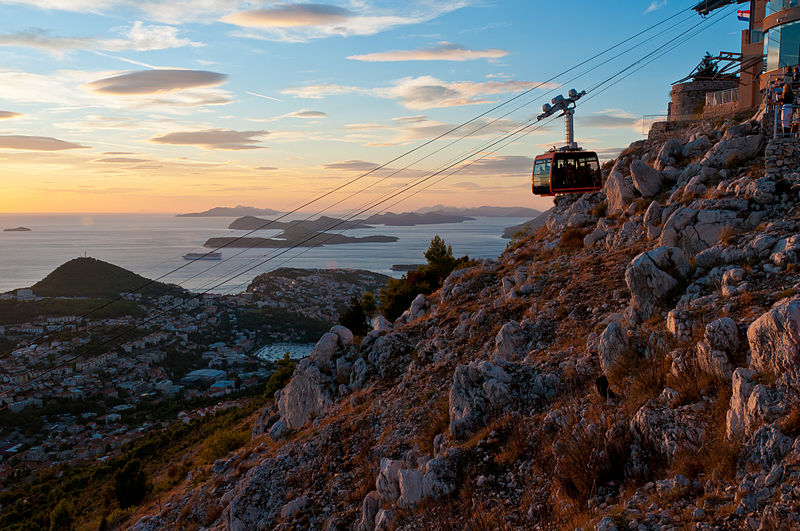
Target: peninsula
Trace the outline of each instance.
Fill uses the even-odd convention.
[[[5,232],[28,232],[32,230],[32,229],[25,227],[18,227],[14,228],[9,228],[2,230]]]

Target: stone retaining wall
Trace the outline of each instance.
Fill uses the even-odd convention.
[[[717,105],[705,106],[703,112],[703,119],[710,119],[731,116],[737,112],[738,102],[736,101]]]
[[[770,139],[765,151],[765,160],[766,176],[774,176],[777,178],[787,177],[793,174],[800,173],[800,138]]]

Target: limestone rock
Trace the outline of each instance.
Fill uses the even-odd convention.
[[[688,158],[694,158],[706,152],[711,147],[711,143],[707,135],[702,135],[687,143],[682,149],[682,156]]]
[[[661,219],[663,210],[660,204],[656,201],[652,201],[646,211],[642,222],[644,226],[648,240],[652,240],[660,236],[661,230]]]
[[[713,321],[705,326],[704,337],[706,342],[714,349],[721,350],[728,353],[733,353],[739,348],[739,332],[735,321],[727,317],[724,317]]]
[[[512,321],[505,324],[496,335],[496,347],[493,355],[493,359],[506,361],[510,361],[518,359],[522,353],[519,351],[524,341],[522,334],[522,328],[516,321]]]
[[[778,375],[787,372],[796,374],[800,368],[800,296],[790,299],[785,299],[779,302],[750,325],[747,331],[747,335],[751,350],[751,367],[763,371],[768,371]]]
[[[638,410],[631,421],[631,428],[634,438],[646,443],[669,461],[685,450],[692,451],[698,450],[702,444],[705,436],[705,427],[700,416],[689,405],[674,410],[668,406],[649,403]]]
[[[624,355],[629,348],[627,338],[618,322],[612,321],[602,333],[597,347],[602,371],[609,379],[618,364],[619,358]]]
[[[764,137],[760,135],[750,135],[745,137],[725,138],[719,142],[709,150],[700,162],[700,164],[719,168],[727,166],[732,166],[751,159],[757,155],[763,148],[764,144]]]
[[[634,186],[644,197],[653,197],[659,193],[664,184],[664,178],[660,171],[650,167],[640,160],[636,160],[631,165],[630,169]]]
[[[373,531],[375,527],[375,522],[376,516],[380,508],[380,497],[377,491],[370,491],[365,497],[362,503],[361,518],[356,526],[358,531]]]
[[[283,421],[279,420],[272,425],[269,431],[270,438],[274,441],[278,441],[284,438],[289,433],[289,429]]]
[[[375,531],[391,531],[394,527],[394,521],[396,517],[395,513],[393,511],[386,509],[380,509],[377,514],[375,520]]]
[[[769,411],[769,396],[764,386],[756,384],[753,379],[757,372],[750,369],[738,368],[732,374],[732,392],[730,408],[726,416],[726,436],[730,439],[740,440],[748,438],[766,419]]]
[[[382,458],[380,462],[380,468],[378,476],[376,479],[376,490],[382,501],[389,502],[394,502],[398,499],[400,495],[399,476],[400,472],[406,465],[403,460],[395,460],[387,458]]]
[[[680,285],[680,281],[689,275],[691,268],[683,252],[679,248],[662,246],[651,251],[639,254],[628,265],[625,272],[626,283],[631,293],[631,309],[637,313],[643,320],[652,316],[660,305],[664,303],[672,295],[674,290]]]
[[[453,483],[454,477],[450,468],[445,460],[436,458],[428,461],[425,466],[425,470],[423,478],[423,498],[436,499],[449,494],[453,491],[455,487]]]
[[[399,471],[399,481],[400,497],[398,501],[398,506],[402,508],[411,508],[421,501],[423,496],[423,474],[417,470],[409,470],[405,469]]]
[[[289,429],[298,429],[304,425],[315,415],[322,413],[332,403],[330,390],[326,384],[331,382],[322,375],[317,367],[305,362],[310,360],[304,360],[297,367],[293,376],[289,383],[281,392],[278,402],[278,407],[282,420]]]
[[[694,256],[700,252],[716,245],[723,230],[727,227],[739,229],[743,226],[735,211],[727,210],[696,210],[692,208],[684,207],[675,211],[664,224],[659,241],[661,246],[679,247],[689,256]]]
[[[654,166],[657,170],[662,170],[667,167],[676,164],[677,160],[682,154],[683,148],[681,142],[676,138],[671,138],[665,142],[658,154],[655,161]]]
[[[742,461],[756,467],[762,470],[769,469],[780,462],[791,450],[794,441],[785,435],[774,425],[763,425],[747,442],[742,453]]]
[[[607,201],[607,207],[609,214],[617,214],[625,210],[635,197],[634,192],[634,188],[631,181],[625,178],[621,171],[615,166],[610,173],[604,185],[603,192],[605,193]]]
[[[289,502],[282,507],[281,512],[281,518],[286,519],[292,518],[306,507],[309,501],[307,497],[302,496]]]
[[[455,370],[449,396],[450,428],[451,435],[458,439],[463,438],[482,421],[489,412],[497,410],[509,402],[511,398],[509,386],[512,378],[502,368],[489,362],[472,362],[468,365],[459,365]]]

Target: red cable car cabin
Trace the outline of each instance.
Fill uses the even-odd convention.
[[[595,152],[579,150],[575,151],[552,151],[536,157],[532,174],[532,190],[533,194],[544,196],[551,196],[559,194],[595,192],[602,189],[602,180],[598,157]]]

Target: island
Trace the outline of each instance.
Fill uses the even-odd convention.
[[[281,212],[273,209],[265,208],[264,209],[248,206],[237,205],[236,207],[216,207],[202,212],[178,214],[175,217],[234,217],[239,216],[272,215],[278,214]]]
[[[14,228],[9,228],[2,230],[5,232],[28,232],[32,230],[32,229],[25,227],[18,227]]]
[[[284,221],[271,220],[250,216],[244,216],[233,221],[228,227],[229,229],[242,230],[284,230],[295,229],[308,231],[323,232],[331,230],[345,230],[374,228],[358,220],[349,221],[341,219],[326,216],[322,216],[314,220],[306,220]]]
[[[474,218],[456,214],[451,214],[440,212],[430,212],[426,213],[412,212],[408,212],[397,214],[389,212],[384,214],[378,214],[371,216],[363,221],[366,223],[377,224],[388,226],[409,226],[439,224],[460,223],[474,220]]]
[[[437,205],[430,207],[425,207],[415,211],[422,214],[434,213],[449,214],[456,214],[464,216],[491,217],[535,217],[542,212],[535,209],[524,207],[499,207],[491,206],[469,207],[450,207],[442,205]]]
[[[398,241],[398,237],[392,236],[376,235],[361,237],[352,237],[334,233],[330,234],[322,232],[310,231],[295,227],[283,232],[274,238],[248,237],[219,237],[211,238],[205,242],[204,247],[217,249],[222,247],[235,248],[282,248],[305,247],[320,247],[324,245],[336,245],[356,243],[392,243]]]

